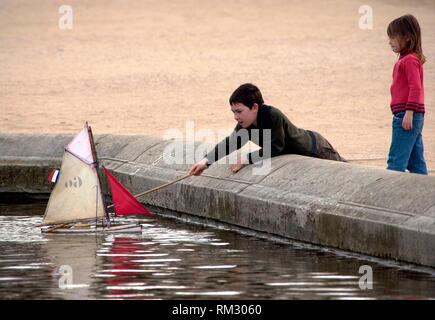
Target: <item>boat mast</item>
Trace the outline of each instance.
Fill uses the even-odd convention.
[[[110,222],[110,218],[108,215],[106,203],[105,198],[103,194],[101,186],[102,186],[100,174],[100,170],[96,151],[93,137],[92,130],[90,126],[89,127],[87,121],[86,124],[88,128],[89,137],[90,141],[92,154],[97,173],[98,183],[97,190],[98,188],[102,196],[103,208],[106,220]]]

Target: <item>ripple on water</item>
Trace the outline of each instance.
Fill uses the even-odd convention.
[[[239,295],[243,293],[242,291],[204,291],[202,292],[199,291],[195,292],[175,292],[175,295],[182,296],[234,296]]]
[[[40,228],[34,227],[42,222],[42,218],[39,216],[0,216],[0,241],[10,241],[22,243],[37,242],[42,242],[49,240],[45,239],[41,233]]]
[[[144,286],[135,286],[125,285],[123,286],[110,286],[106,287],[106,289],[111,290],[165,290],[184,289],[188,287],[184,286],[166,286],[162,285]]]
[[[202,266],[194,266],[191,268],[200,269],[228,269],[235,268],[238,266],[236,265],[206,265]]]

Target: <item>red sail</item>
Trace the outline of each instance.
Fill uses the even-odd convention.
[[[153,216],[154,215],[141,205],[131,193],[105,168],[103,167],[107,175],[112,195],[112,199],[114,203],[114,206],[116,215],[139,214],[145,214]]]

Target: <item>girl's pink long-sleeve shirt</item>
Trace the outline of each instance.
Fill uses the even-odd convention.
[[[409,53],[401,56],[394,66],[393,73],[393,81],[390,89],[391,93],[391,110],[393,114],[404,111],[409,110],[419,113],[425,113],[424,98],[423,73],[423,67],[418,57],[413,53]]]

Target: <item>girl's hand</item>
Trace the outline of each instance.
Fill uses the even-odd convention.
[[[405,130],[410,130],[412,129],[413,117],[413,111],[409,110],[407,110],[403,118],[402,124],[402,128]]]
[[[192,166],[188,173],[197,176],[201,175],[203,171],[207,169],[208,168],[207,163],[208,163],[208,159],[207,158],[203,158],[202,160]]]

